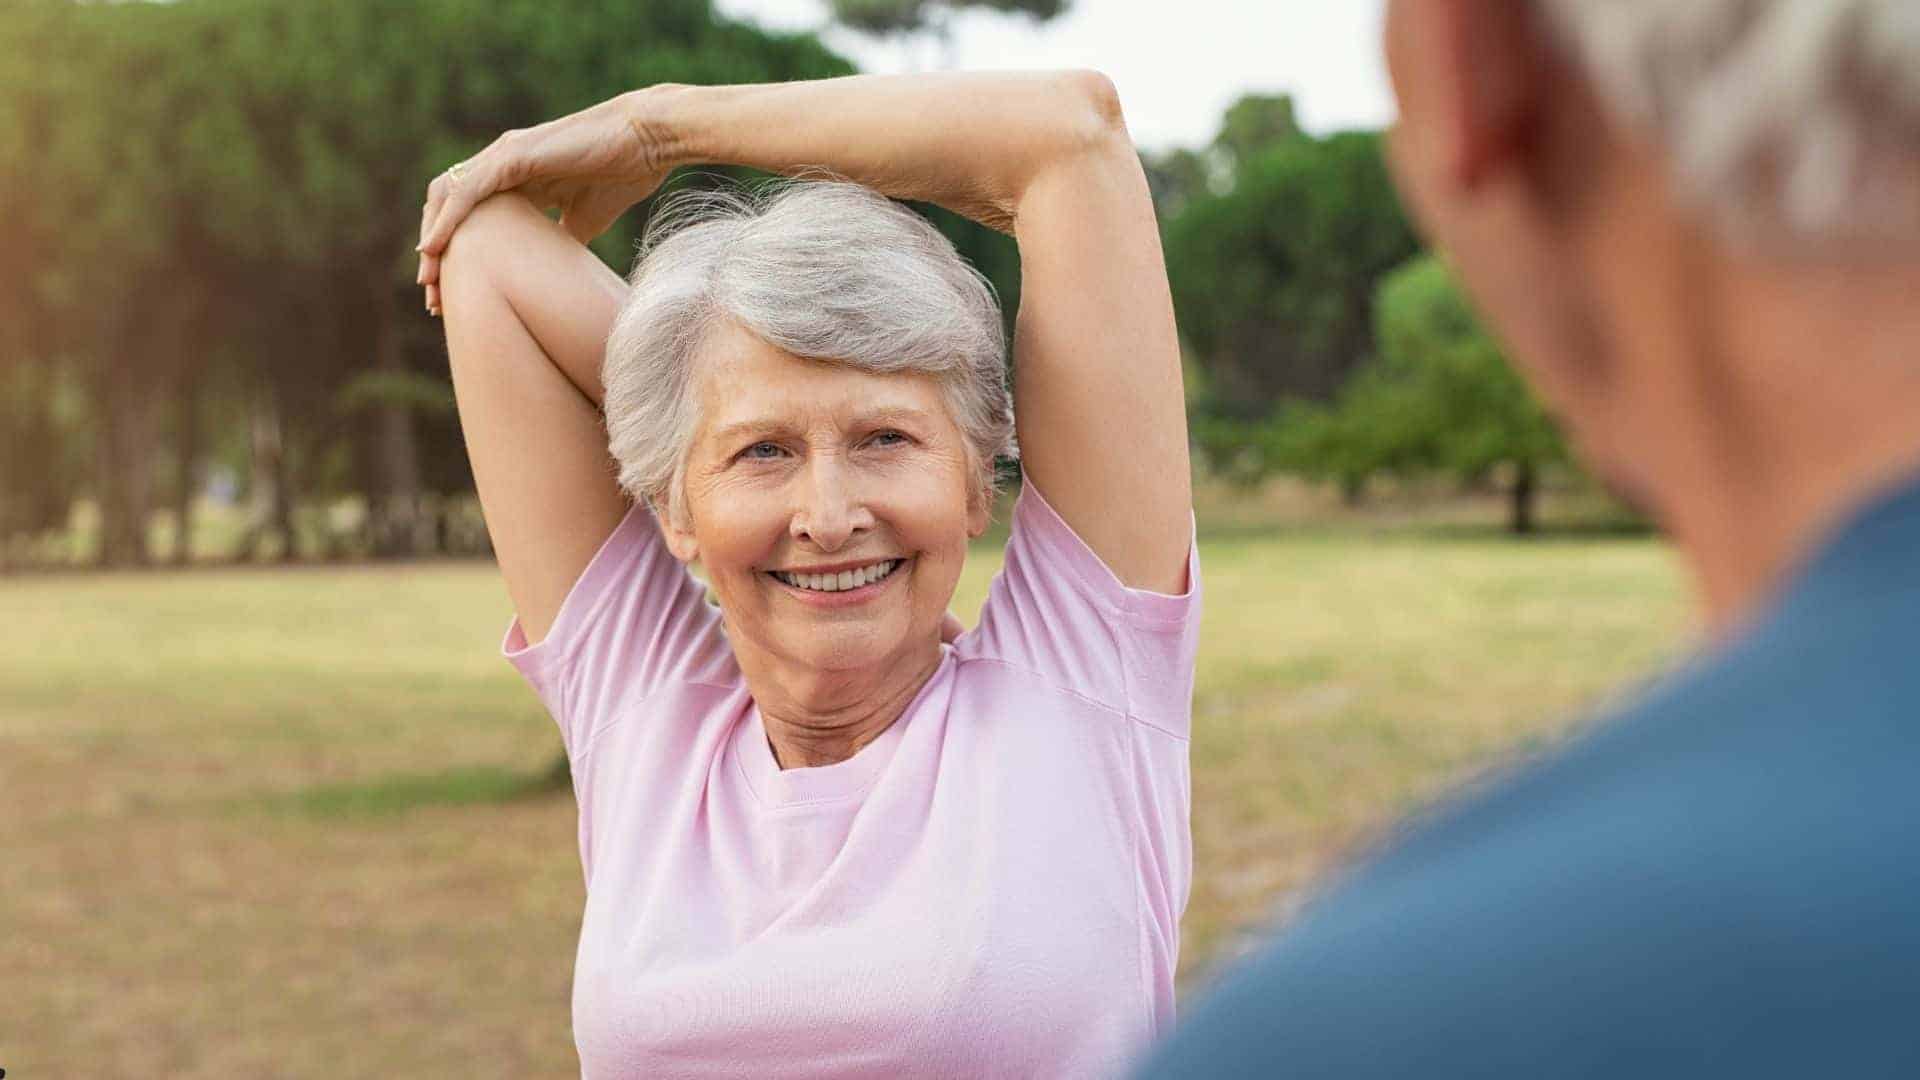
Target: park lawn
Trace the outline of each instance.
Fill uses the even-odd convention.
[[[496,652],[509,607],[490,564],[449,562],[377,567],[206,570],[126,575],[57,575],[0,581],[0,845],[8,865],[0,895],[0,1065],[23,1076],[575,1076],[568,996],[582,894],[571,796],[541,782],[560,745],[542,706]],[[1192,746],[1196,878],[1183,929],[1182,991],[1188,1008],[1220,965],[1255,942],[1270,914],[1283,918],[1317,876],[1396,817],[1453,784],[1561,735],[1582,710],[1673,659],[1687,638],[1684,589],[1669,551],[1648,539],[1597,537],[1515,541],[1473,528],[1326,526],[1252,528],[1223,521],[1201,543],[1207,605]],[[971,560],[955,609],[970,618],[999,559],[991,544]]]

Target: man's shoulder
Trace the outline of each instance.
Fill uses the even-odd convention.
[[[1877,882],[1920,888],[1920,874],[1895,846],[1920,814],[1920,785],[1912,782],[1920,750],[1920,608],[1788,613],[1722,651],[1701,657],[1651,687],[1560,749],[1433,813],[1354,879],[1354,888],[1517,889],[1537,900],[1551,894],[1565,906],[1532,915],[1559,933],[1577,919],[1592,933],[1635,933],[1651,916],[1682,924],[1702,912],[1679,909],[1676,902],[1731,905],[1701,918],[1700,929],[1737,926],[1745,915],[1768,920],[1770,908],[1802,911],[1851,901],[1851,883]]]
[[[1675,673],[1559,750],[1425,816],[1318,901],[1267,951],[1240,971],[1178,1037],[1193,1056],[1174,1051],[1161,1060],[1212,1061],[1224,1074],[1285,1064],[1259,1057],[1263,1045],[1314,1071],[1396,1076],[1421,1061],[1446,1073],[1452,1056],[1488,1075],[1646,1070],[1659,1074],[1815,1064],[1791,1056],[1825,1044],[1818,1031],[1864,1050],[1884,1050],[1888,1039],[1920,1056],[1920,1034],[1888,1016],[1889,1001],[1920,997],[1920,864],[1907,855],[1912,821],[1919,820],[1920,666],[1897,642],[1920,622],[1895,604],[1828,611],[1815,604]]]

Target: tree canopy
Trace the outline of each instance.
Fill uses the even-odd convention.
[[[1374,289],[1380,277],[1419,250],[1386,172],[1377,134],[1348,132],[1320,139],[1278,127],[1278,110],[1236,109],[1240,118],[1226,188],[1194,193],[1164,226],[1167,260],[1182,331],[1213,390],[1202,408],[1233,420],[1267,417],[1284,399],[1329,400],[1374,350]],[[1272,131],[1274,141],[1261,146],[1248,133]]]
[[[1378,473],[1409,475],[1440,471],[1468,481],[1500,476],[1509,494],[1509,527],[1516,533],[1532,532],[1541,470],[1571,461],[1559,432],[1480,323],[1440,258],[1422,254],[1382,281],[1376,303],[1380,356],[1354,376],[1330,406],[1295,405],[1283,410],[1266,436],[1265,451],[1279,468],[1336,479],[1351,487]]]
[[[427,179],[497,135],[653,82],[743,82],[845,75],[853,69],[809,34],[774,34],[718,17],[707,0],[567,0],[427,0],[402,6],[369,0],[181,0],[171,3],[74,4],[65,0],[13,0],[0,6],[0,324],[6,377],[0,384],[0,445],[30,448],[0,469],[0,548],[59,525],[45,478],[58,477],[68,500],[84,489],[101,510],[102,561],[146,562],[149,514],[168,493],[179,515],[188,513],[197,470],[214,457],[243,463],[252,494],[265,498],[261,528],[290,553],[294,506],[305,492],[362,491],[370,497],[366,546],[399,555],[431,544],[433,498],[470,489],[436,326],[419,309],[411,249]],[[601,239],[595,250],[624,272],[644,210]]]
[[[856,30],[879,35],[894,35],[919,32],[931,28],[941,16],[969,8],[1025,15],[1043,21],[1057,17],[1070,6],[1071,0],[829,0],[829,9],[835,21]]]

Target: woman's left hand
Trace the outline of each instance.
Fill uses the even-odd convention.
[[[422,215],[417,281],[426,288],[427,311],[438,314],[439,260],[455,230],[477,204],[500,191],[518,190],[539,208],[560,210],[560,224],[583,244],[606,230],[620,215],[658,189],[673,166],[663,139],[648,135],[652,127],[636,122],[635,95],[627,94],[532,128],[506,132],[480,153],[439,175],[430,183]]]

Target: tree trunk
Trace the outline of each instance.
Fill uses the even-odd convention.
[[[177,482],[173,493],[174,515],[177,530],[171,561],[178,566],[187,565],[192,559],[193,509],[202,433],[198,406],[201,386],[197,365],[195,370],[188,373],[178,383],[176,403],[176,457],[178,464]]]
[[[180,302],[176,344],[175,423],[175,455],[178,468],[173,496],[176,535],[171,557],[176,566],[186,566],[193,560],[194,508],[204,441],[201,400],[210,376],[208,353],[220,336],[219,313],[214,304],[214,290],[205,282],[194,278],[185,290]],[[208,258],[196,249],[195,262]]]
[[[139,370],[131,361],[132,349],[101,358],[102,367],[96,373],[96,401],[102,406],[101,425],[96,445],[95,484],[100,510],[100,543],[95,561],[103,567],[144,566],[152,562],[147,537],[148,516],[152,506],[152,472],[159,441],[159,414],[151,395],[134,382]]]
[[[1526,535],[1535,532],[1535,507],[1537,492],[1536,467],[1530,462],[1520,462],[1517,467],[1517,471],[1510,492],[1510,530],[1516,535]]]
[[[377,500],[375,506],[374,554],[379,557],[402,557],[418,553],[421,511],[421,471],[412,412],[405,404],[382,405],[377,414]],[[389,300],[379,307],[381,323],[376,332],[376,364],[384,371],[399,372],[405,369],[404,343],[397,314]]]
[[[249,485],[249,524],[234,553],[236,560],[258,559],[264,539],[277,532],[281,540],[280,561],[291,561],[297,557],[296,535],[293,528],[283,425],[277,392],[269,385],[256,383],[250,396],[249,417],[251,479]]]

